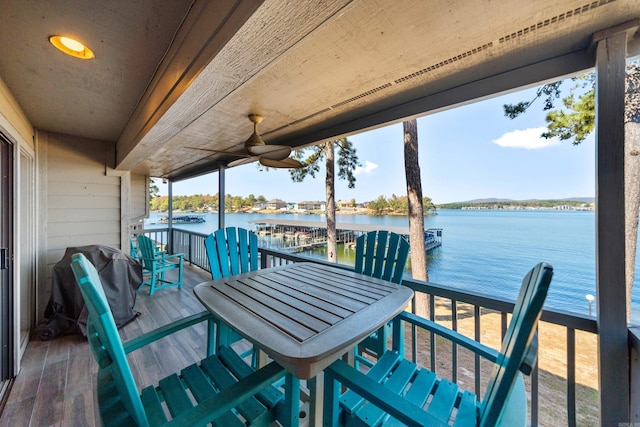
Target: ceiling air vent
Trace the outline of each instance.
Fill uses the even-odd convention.
[[[319,111],[302,118],[292,122],[273,130],[268,133],[271,133],[276,132],[287,127],[292,126],[310,119],[321,114],[323,114],[330,111],[330,108],[326,108],[324,109]]]
[[[491,43],[486,44],[450,58],[428,67],[412,73],[396,80],[395,79],[395,83],[398,84],[403,82],[414,78],[437,69],[460,60],[481,52],[491,47],[494,44],[490,42]]]
[[[332,105],[331,108],[337,108],[342,106],[375,93],[385,89],[393,85],[391,84],[393,83],[387,83],[383,85],[365,92],[346,100],[336,104]]]
[[[568,11],[535,24],[500,38],[499,43],[507,42],[553,24],[561,22],[565,20],[583,13],[591,11],[599,7],[615,1],[617,0],[598,0]]]

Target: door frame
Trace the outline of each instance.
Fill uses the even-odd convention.
[[[37,309],[36,304],[37,298],[36,241],[36,162],[35,151],[27,145],[21,145],[18,149],[18,163],[15,169],[17,180],[14,184],[18,197],[14,199],[18,202],[14,209],[16,215],[14,223],[16,234],[14,238],[14,248],[18,248],[15,255],[17,270],[14,276],[15,304],[15,354],[15,375],[19,372],[21,359],[29,342],[29,337],[37,323]],[[26,337],[22,337],[23,310],[26,310]],[[28,283],[23,283],[25,279],[23,275],[25,267],[29,269],[27,277]],[[27,296],[23,299],[23,289],[24,285],[28,286]],[[28,171],[28,176],[24,177],[24,171]]]
[[[0,325],[0,401],[4,402],[10,385],[16,373],[15,310],[15,247],[16,243],[15,224],[15,174],[16,168],[15,156],[16,144],[3,134],[0,134],[0,247],[5,249],[5,253],[0,254],[0,301],[1,310]]]

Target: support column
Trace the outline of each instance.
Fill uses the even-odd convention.
[[[218,189],[219,198],[218,209],[218,228],[222,230],[225,226],[225,167],[221,164],[218,171],[219,176]]]
[[[596,271],[599,373],[600,426],[615,426],[629,421],[630,411],[629,353],[626,314],[625,261],[625,214],[624,191],[624,110],[625,68],[627,33],[620,29],[616,32],[605,32],[593,37],[597,44],[596,71],[596,233]]]

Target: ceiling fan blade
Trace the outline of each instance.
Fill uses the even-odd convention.
[[[260,159],[256,156],[252,156],[250,157],[242,158],[232,161],[226,165],[228,166],[226,167],[233,167],[242,165],[254,162]]]
[[[267,158],[271,160],[282,160],[286,158],[290,155],[291,151],[291,147],[287,146],[277,145],[259,145],[257,146],[248,147],[247,149],[251,154]]]
[[[284,159],[280,160],[275,160],[269,159],[262,155],[259,159],[260,163],[264,166],[274,168],[300,168],[303,166],[302,163],[292,158],[288,157]]]
[[[220,150],[209,149],[205,148],[193,147],[185,147],[185,148],[214,153],[220,154],[231,155],[239,157],[252,157],[252,155],[247,153],[239,152],[235,152]]]

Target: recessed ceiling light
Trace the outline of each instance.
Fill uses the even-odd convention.
[[[65,53],[71,56],[82,59],[93,59],[95,55],[90,49],[80,42],[74,39],[68,37],[60,36],[50,36],[49,40],[56,48]]]

